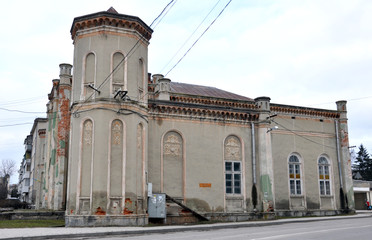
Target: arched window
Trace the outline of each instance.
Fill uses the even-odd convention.
[[[91,85],[94,85],[95,81],[96,69],[95,64],[95,55],[94,53],[90,53],[86,56],[85,63],[84,79],[83,86],[84,88],[82,92],[85,96],[86,98],[93,97],[94,92],[95,91],[87,86]]]
[[[124,56],[122,53],[118,52],[116,52],[112,57],[112,68],[113,72],[112,77],[112,88],[114,94],[118,89],[124,90],[124,83],[125,65]]]
[[[288,165],[289,163],[289,178],[290,194],[293,195],[300,195],[302,194],[301,183],[301,164],[299,158],[295,155],[291,155],[289,158]]]
[[[139,59],[139,64],[138,81],[138,97],[140,102],[143,102],[144,100],[144,96],[145,82],[144,63],[142,59]]]
[[[318,159],[319,185],[320,195],[331,195],[330,178],[330,166],[328,161],[327,158],[326,158],[322,156]]]
[[[224,152],[225,174],[225,188],[226,194],[242,194],[242,185],[241,187],[242,179],[242,156],[241,143],[238,137],[234,136],[230,136],[226,138],[224,145]]]
[[[180,133],[174,131],[170,131],[165,134],[163,138],[162,149],[162,167],[163,171],[162,175],[163,179],[163,191],[169,195],[176,198],[184,199],[184,188],[185,184],[184,179],[185,174],[184,170],[184,141]]]
[[[93,53],[89,53],[86,57],[85,68],[85,74],[84,83],[87,84],[93,84],[95,79],[95,56]]]

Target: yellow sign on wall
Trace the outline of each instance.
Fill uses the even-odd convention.
[[[211,188],[211,183],[199,183],[199,187],[204,188]]]

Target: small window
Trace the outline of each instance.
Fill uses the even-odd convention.
[[[327,196],[331,195],[330,178],[330,166],[328,160],[324,157],[320,157],[318,161],[319,182],[319,185],[320,195]]]
[[[230,161],[226,161],[225,164],[225,173],[226,189],[226,193],[229,194],[241,194],[241,162]]]
[[[289,159],[289,180],[290,194],[293,195],[301,195],[302,193],[301,184],[301,167],[299,158],[295,155],[291,155]]]

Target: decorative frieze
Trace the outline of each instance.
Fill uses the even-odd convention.
[[[86,121],[85,121],[84,125],[83,140],[85,145],[92,145],[92,140],[93,126],[92,121],[88,120]]]
[[[181,155],[182,149],[182,141],[180,137],[174,133],[170,133],[170,134],[166,136],[164,143],[164,155],[179,156]]]
[[[225,144],[225,152],[224,150],[225,156],[225,160],[241,160],[241,147],[240,140],[235,136],[230,136],[226,139]]]
[[[121,145],[122,133],[122,124],[120,120],[114,120],[112,124],[112,144],[115,145]]]

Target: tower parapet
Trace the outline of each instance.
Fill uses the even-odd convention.
[[[72,39],[75,41],[76,37],[80,37],[87,33],[91,33],[98,30],[101,31],[103,30],[116,32],[120,29],[123,30],[125,29],[132,32],[136,32],[140,34],[144,38],[148,41],[150,41],[153,30],[148,26],[139,18],[135,16],[120,14],[115,10],[111,7],[108,11],[104,11],[77,17],[74,20],[70,31]]]

